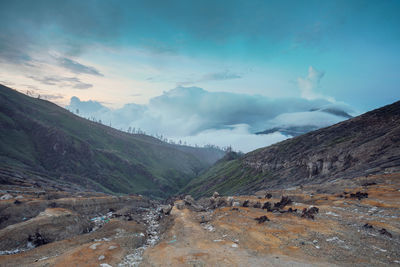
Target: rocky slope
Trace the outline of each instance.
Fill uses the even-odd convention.
[[[0,167],[11,169],[34,172],[36,176],[47,177],[60,184],[75,184],[79,187],[94,191],[99,191],[111,193],[138,193],[155,197],[165,197],[176,192],[193,178],[223,155],[223,151],[210,148],[193,148],[168,144],[149,136],[136,134],[128,134],[104,125],[81,118],[54,104],[44,100],[29,97],[9,88],[0,85]]]
[[[318,183],[339,178],[348,178],[372,174],[400,171],[400,101],[326,128],[311,132],[249,153],[238,159],[220,161],[197,179],[193,180],[184,190],[196,196],[209,195],[216,190],[225,194],[249,193],[266,188],[282,188],[299,185]]]

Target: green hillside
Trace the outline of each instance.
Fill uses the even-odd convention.
[[[124,133],[107,126],[81,118],[62,108],[50,102],[30,97],[4,86],[0,85],[0,166],[4,166],[22,169],[27,169],[42,173],[56,180],[72,182],[86,187],[91,190],[103,191],[110,193],[136,193],[154,197],[165,197],[175,193],[184,186],[193,178],[208,167],[223,155],[222,151],[209,148],[194,148],[184,147],[168,144],[149,136]]]
[[[197,178],[193,180],[181,191],[192,195],[197,198],[203,196],[209,196],[216,191],[224,195],[231,195],[240,193],[243,189],[249,189],[249,187],[253,187],[264,180],[262,179],[269,175],[260,173],[244,166],[241,161],[240,156],[233,152],[232,152],[221,159],[205,172]]]

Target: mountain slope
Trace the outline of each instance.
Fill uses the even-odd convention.
[[[9,88],[0,85],[0,165],[20,169],[29,169],[46,175],[58,180],[66,181],[78,184],[89,189],[113,193],[138,193],[158,197],[165,197],[176,192],[190,180],[224,154],[222,151],[209,148],[187,148],[169,144],[149,136],[128,134],[100,124],[79,117],[64,109],[47,101],[29,97]]]
[[[316,183],[339,178],[348,178],[377,173],[400,171],[400,101],[393,104],[366,113],[362,115],[326,128],[320,129],[249,153],[239,159],[220,161],[198,178],[191,181],[184,189],[195,196],[207,195],[215,191],[226,194],[248,193],[267,188],[283,188],[298,185]]]

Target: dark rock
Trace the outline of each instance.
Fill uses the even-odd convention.
[[[265,202],[262,207],[262,209],[265,209],[270,212],[271,210],[272,212],[272,206],[270,202]]]
[[[359,191],[355,193],[351,193],[350,196],[350,198],[358,198],[356,199],[360,200],[364,198],[368,198],[368,193],[359,192]]]
[[[253,206],[255,208],[261,208],[261,203],[260,202],[256,202]]]
[[[309,218],[314,220],[315,216],[313,216],[319,212],[319,209],[316,207],[312,207],[308,209],[306,208],[303,209],[301,217],[305,218]]]
[[[245,207],[249,207],[249,200],[246,200],[244,201],[242,206]]]
[[[269,199],[272,198],[272,194],[268,193],[267,193],[265,197],[265,198]]]
[[[274,208],[278,209],[282,209],[287,205],[291,204],[292,202],[292,201],[289,197],[285,196],[282,196],[281,200],[278,202],[274,204]]]
[[[264,215],[262,216],[261,216],[257,218],[255,218],[256,222],[257,220],[259,224],[264,223],[266,221],[270,221],[268,217]]]
[[[169,215],[172,209],[172,206],[170,205],[161,205],[161,212],[165,215]]]
[[[28,242],[31,242],[35,247],[43,245],[51,242],[40,234],[40,233],[37,232],[33,235],[29,235],[28,238]]]
[[[293,212],[297,212],[297,209],[288,208],[290,209],[286,210],[291,213]]]
[[[385,235],[391,238],[392,238],[392,234],[389,232],[384,228],[383,227],[380,231],[379,229],[379,233],[383,235]]]
[[[375,185],[378,183],[374,182],[367,182],[361,185],[367,187],[368,186]]]
[[[367,223],[363,225],[363,228],[368,229],[373,229],[374,228],[371,224]]]
[[[14,201],[14,204],[18,205],[23,203],[17,199],[17,200]]]

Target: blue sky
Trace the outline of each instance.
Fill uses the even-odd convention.
[[[94,100],[108,108],[118,109],[129,103],[148,105],[149,101],[175,88],[184,87],[198,87],[210,92],[224,92],[234,94],[257,95],[271,99],[296,98],[308,100],[322,99],[349,107],[357,114],[399,100],[400,36],[400,1],[167,1],[58,1],[54,0],[12,1],[0,0],[0,82],[23,92],[29,91],[64,106],[70,103],[70,97],[75,96],[84,101]]]

